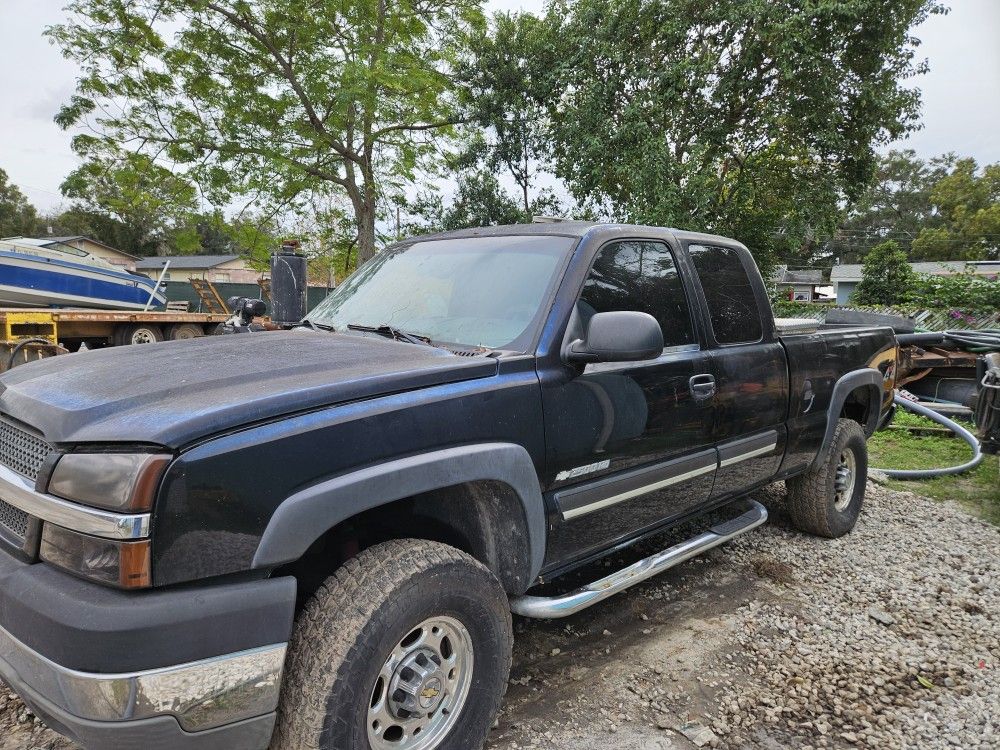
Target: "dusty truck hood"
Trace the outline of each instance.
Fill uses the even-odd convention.
[[[113,348],[55,357],[17,367],[0,377],[0,411],[41,431],[48,442],[142,442],[177,447],[210,434],[289,413],[396,392],[494,375],[498,366],[493,358],[457,356],[443,350],[379,338],[298,330],[214,336],[185,341]]]

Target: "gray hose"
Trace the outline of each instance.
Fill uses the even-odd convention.
[[[972,447],[973,451],[972,459],[963,464],[950,467],[930,469],[912,470],[888,469],[872,469],[881,472],[891,478],[900,479],[924,479],[942,476],[959,474],[973,469],[980,464],[983,458],[979,442],[973,434],[952,420],[926,407],[903,398],[896,392],[894,396],[894,403],[907,410],[923,416],[949,429]]]
[[[960,349],[967,349],[975,351],[1000,351],[1000,329],[983,329],[977,330],[972,329],[968,330],[953,330],[933,332],[924,332],[908,334],[898,334],[896,338],[899,344],[904,345],[913,344],[917,345],[946,346],[950,345]]]

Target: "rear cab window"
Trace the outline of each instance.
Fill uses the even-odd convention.
[[[735,248],[698,244],[689,244],[688,251],[700,281],[707,304],[715,340],[718,344],[725,345],[759,342],[762,338],[764,330],[756,294],[740,253]]]

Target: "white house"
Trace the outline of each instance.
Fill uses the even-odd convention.
[[[932,275],[953,275],[971,271],[975,275],[990,276],[1000,274],[1000,261],[943,261],[939,262],[918,262],[910,263],[911,268],[917,273]],[[859,264],[845,264],[832,267],[831,282],[834,287],[837,304],[847,304],[851,295],[862,277],[863,266]]]

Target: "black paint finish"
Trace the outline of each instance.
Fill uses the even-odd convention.
[[[847,372],[870,367],[885,375],[889,389],[895,353],[892,332],[881,328],[824,328],[814,334],[775,337],[763,284],[746,249],[733,240],[660,228],[569,223],[469,230],[445,235],[452,238],[521,234],[572,237],[561,278],[526,352],[462,357],[442,350],[378,338],[304,331],[236,335],[60,357],[20,367],[0,378],[0,410],[37,428],[54,444],[136,443],[165,445],[177,454],[160,488],[153,516],[153,581],[159,587],[252,570],[264,532],[283,538],[281,504],[325,483],[349,486],[352,473],[375,471],[421,453],[490,443],[518,446],[535,473],[546,541],[543,574],[560,571],[775,479],[805,469],[817,455],[826,429],[836,383]],[[666,343],[684,342],[645,362],[587,364],[570,361],[566,351],[585,331],[580,295],[598,252],[609,244],[653,242],[669,249],[674,268],[660,277],[671,304],[651,307],[658,316],[688,314],[690,331],[664,330]],[[718,257],[736,257],[748,273],[764,331],[759,342],[722,345],[714,339],[711,310],[686,247],[690,244],[726,248]],[[340,507],[323,517],[348,518],[374,500],[330,495]],[[655,489],[600,507],[600,499],[655,485]],[[719,466],[717,461],[735,458],[773,440],[774,449]],[[442,471],[441,482],[463,481],[463,476]],[[469,469],[470,481],[487,471]]]

